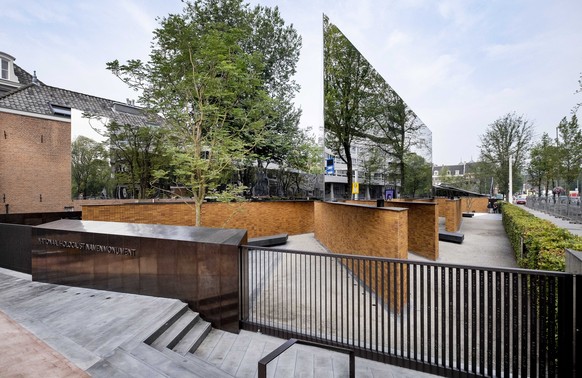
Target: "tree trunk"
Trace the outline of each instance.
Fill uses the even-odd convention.
[[[201,225],[201,215],[202,201],[195,200],[195,225],[196,227],[200,227]]]
[[[352,160],[351,155],[350,145],[344,144],[344,152],[346,156],[347,174],[347,188],[349,196],[348,198],[351,198],[353,179],[352,174],[353,176],[353,164]]]

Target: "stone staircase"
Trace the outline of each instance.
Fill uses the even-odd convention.
[[[258,377],[258,361],[287,341],[256,332],[242,331],[238,334],[212,329],[210,324],[191,311],[184,302],[172,299],[40,283],[0,272],[0,310],[50,347],[93,377],[152,377]],[[345,355],[320,348],[295,344],[268,365],[268,377],[346,377],[348,370],[348,359]],[[409,377],[428,376],[419,372],[411,371],[373,361],[356,359],[356,377],[381,377],[392,376]]]
[[[156,330],[143,340],[137,338],[126,343],[115,349],[112,355],[108,356],[86,371],[94,377],[232,377],[232,375],[192,354],[198,347],[212,329],[211,324],[201,319],[200,315],[191,310],[184,304],[164,318]]]

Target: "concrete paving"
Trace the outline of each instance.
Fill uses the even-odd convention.
[[[436,262],[452,264],[458,264],[470,266],[489,267],[499,267],[516,268],[517,264],[509,240],[503,228],[501,214],[476,213],[472,218],[463,218],[459,232],[464,234],[464,240],[461,244],[439,241],[439,257]],[[414,254],[409,252],[409,260],[428,261],[432,261]],[[441,226],[444,230],[444,220],[441,218]]]
[[[531,213],[537,217],[543,219],[547,220],[553,223],[558,227],[566,229],[575,235],[582,236],[582,224],[569,221],[569,220],[557,217],[528,207],[524,205],[520,207]]]
[[[82,377],[88,374],[95,377],[119,376],[202,377],[223,376],[254,377],[259,359],[286,341],[258,333],[243,331],[238,336],[212,329],[194,353],[179,354],[163,346],[158,350],[143,342],[178,312],[182,312],[184,304],[176,300],[77,288],[33,282],[29,276],[0,269],[0,332],[8,333],[11,340],[25,340],[16,344],[8,342],[6,337],[0,339],[0,376],[23,376]],[[460,232],[466,234],[463,244],[439,242],[439,262],[480,266],[496,266],[515,267],[515,261],[501,224],[501,214],[477,214],[472,218],[464,218]],[[347,368],[345,355],[305,346],[294,346],[284,358],[280,358],[271,368],[269,376],[346,376]],[[356,358],[357,377],[414,377],[430,375],[368,360]],[[322,252],[326,249],[318,243],[312,234],[290,236],[285,249]],[[424,258],[410,254],[411,261]],[[33,360],[29,353],[39,357]]]

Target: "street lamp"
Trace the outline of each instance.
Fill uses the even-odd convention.
[[[513,197],[513,189],[512,191],[513,185],[513,175],[511,174],[513,162],[513,155],[510,154],[509,157],[509,190],[507,193],[507,202],[511,203],[512,202],[511,200]]]

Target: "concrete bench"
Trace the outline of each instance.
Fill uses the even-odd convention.
[[[439,231],[439,239],[440,241],[451,242],[460,244],[463,242],[464,238],[464,234],[460,233],[443,231]]]
[[[252,246],[265,247],[276,246],[286,244],[288,238],[288,234],[278,234],[274,235],[252,238],[248,239],[248,245]]]

